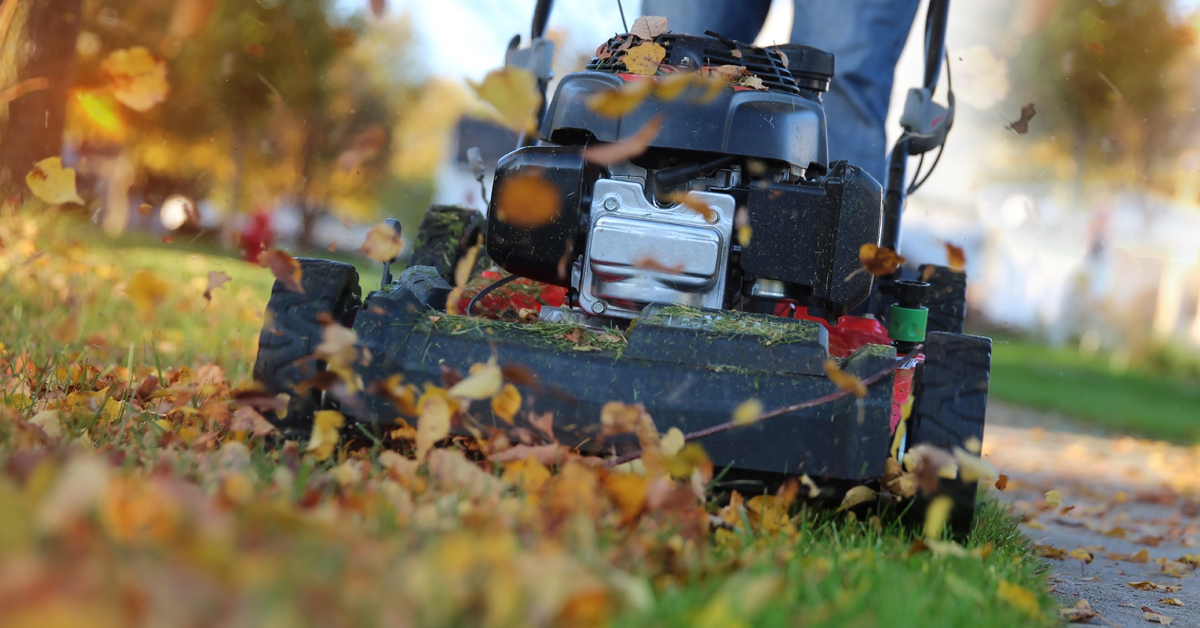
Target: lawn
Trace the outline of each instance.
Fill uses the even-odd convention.
[[[534,459],[489,463],[474,440],[458,439],[418,462],[402,436],[379,442],[345,426],[341,442],[318,433],[313,443],[276,443],[258,414],[233,394],[247,388],[272,273],[207,248],[128,239],[106,243],[87,229],[0,209],[0,624],[7,626],[253,625],[372,626],[1017,626],[1055,624],[1053,603],[1045,593],[1043,566],[1008,514],[987,499],[972,538],[960,548],[924,550],[910,532],[866,514],[811,512],[783,496],[751,496],[742,504],[695,499],[690,478],[705,477],[699,464],[682,480],[648,477],[635,470],[604,470],[577,460],[547,466]],[[656,487],[692,498],[652,506],[647,493]],[[224,272],[232,279],[205,298],[209,272]],[[724,527],[710,531],[710,515],[722,517]]]
[[[1074,347],[1052,348],[1016,339],[998,339],[994,342],[990,393],[996,398],[1024,405],[1058,411],[1095,425],[1121,432],[1187,444],[1200,442],[1200,383],[1193,379],[1152,373],[1136,366],[1119,373],[1110,369],[1106,360],[1100,357],[1086,358]]]

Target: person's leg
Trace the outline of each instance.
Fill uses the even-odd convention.
[[[752,42],[761,30],[772,0],[642,0],[642,15],[668,17],[668,31],[701,36],[708,29],[738,41]]]
[[[885,180],[887,151],[885,125],[893,84],[895,67],[913,23],[920,0],[796,0],[792,43],[810,45],[835,54],[835,75],[829,92],[824,95],[831,161],[844,159],[866,170],[882,184]]]

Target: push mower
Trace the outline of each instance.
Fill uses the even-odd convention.
[[[292,395],[280,428],[307,435],[315,410],[334,408],[365,426],[417,422],[374,385],[398,373],[415,385],[444,385],[445,377],[492,358],[521,369],[516,383],[524,403],[514,420],[530,435],[600,456],[618,456],[638,448],[631,435],[601,439],[601,407],[611,401],[642,404],[663,433],[675,426],[687,434],[729,421],[738,404],[753,397],[770,410],[838,392],[824,367],[832,357],[843,371],[872,382],[863,398],[848,395],[706,438],[703,447],[726,481],[767,482],[805,473],[822,486],[844,486],[883,477],[887,460],[924,443],[948,451],[982,440],[992,341],[963,333],[966,281],[962,271],[930,265],[877,275],[864,271],[859,252],[865,243],[899,251],[901,213],[908,193],[907,158],[941,148],[954,118],[953,92],[946,109],[931,100],[941,72],[948,0],[931,0],[926,21],[924,86],[910,91],[885,187],[854,163],[829,162],[822,95],[835,79],[833,54],[798,43],[762,49],[715,34],[660,33],[652,39],[667,51],[655,78],[631,75],[623,56],[632,35],[617,35],[602,45],[585,70],[564,76],[541,116],[539,131],[498,161],[488,212],[436,205],[423,218],[407,268],[395,278],[386,266],[382,285],[364,298],[353,265],[320,259],[301,259],[303,293],[277,283],[272,291],[254,374],[270,392]],[[727,84],[714,93],[668,98],[656,92],[619,117],[604,117],[589,107],[588,99],[636,80],[667,80],[667,75],[732,65],[759,85]],[[337,396],[310,385],[324,364],[311,358],[329,318],[355,330],[366,358],[357,365],[365,391]],[[551,219],[534,225],[505,219],[505,187],[532,175],[552,186],[558,209]],[[538,1],[529,47],[511,44],[505,63],[529,68],[546,90],[553,44],[543,37],[550,1]],[[658,116],[662,130],[637,157],[599,167],[584,158],[587,147],[625,140]],[[955,498],[949,526],[961,535],[972,528],[977,484],[941,478],[938,492]],[[487,404],[474,404],[471,414],[482,425],[506,426]],[[466,291],[455,291],[455,270],[477,256]],[[681,192],[702,200],[711,211],[698,213],[674,201]],[[928,497],[917,496],[907,511],[918,518]],[[532,423],[552,414],[551,434]]]

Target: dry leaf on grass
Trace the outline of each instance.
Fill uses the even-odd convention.
[[[386,223],[379,223],[369,231],[359,251],[370,259],[380,263],[388,263],[394,260],[403,250],[404,243],[394,227]]]
[[[1041,617],[1040,605],[1037,596],[1026,588],[1008,582],[1004,580],[1000,580],[997,587],[997,596],[1011,606],[1031,617]]]
[[[322,410],[316,412],[313,421],[313,428],[306,451],[311,452],[317,460],[323,461],[330,458],[336,448],[339,436],[338,431],[345,425],[345,418],[341,413],[333,410]]]
[[[497,182],[498,188],[495,193],[495,200],[498,219],[518,229],[529,229],[543,226],[557,219],[561,210],[561,196],[558,187],[535,172],[527,170],[504,178]]]
[[[868,393],[867,387],[860,378],[841,369],[835,359],[827,359],[824,364],[824,369],[828,377],[840,388],[847,391],[860,398],[865,397]]]
[[[662,126],[663,116],[659,114],[647,121],[636,133],[620,141],[590,146],[584,150],[584,156],[587,161],[599,165],[608,165],[638,156],[645,152],[651,142],[658,134]],[[555,188],[556,199],[558,192]]]
[[[78,195],[76,187],[76,173],[73,168],[63,167],[59,156],[45,158],[37,162],[25,178],[26,183],[31,192],[40,199],[51,204],[60,204],[67,203],[84,204],[83,199]]]
[[[302,283],[302,269],[300,263],[289,254],[277,249],[272,249],[259,254],[258,263],[262,266],[269,268],[274,276],[279,281],[289,290],[304,294]]]

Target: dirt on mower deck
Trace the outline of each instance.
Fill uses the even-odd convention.
[[[1123,436],[1114,436],[1083,428],[1063,416],[1015,407],[993,401],[989,404],[983,454],[1010,478],[1006,489],[998,495],[1026,518],[1020,529],[1041,547],[1051,566],[1050,591],[1068,607],[1084,598],[1111,623],[1120,626],[1152,626],[1141,607],[1171,619],[1171,626],[1200,626],[1200,568],[1179,559],[1200,561],[1200,446],[1187,447]],[[1059,507],[1048,506],[1045,493],[1057,489],[1062,495]],[[1068,555],[1081,548],[1095,558],[1089,565]],[[1090,624],[1105,625],[1098,617]]]

